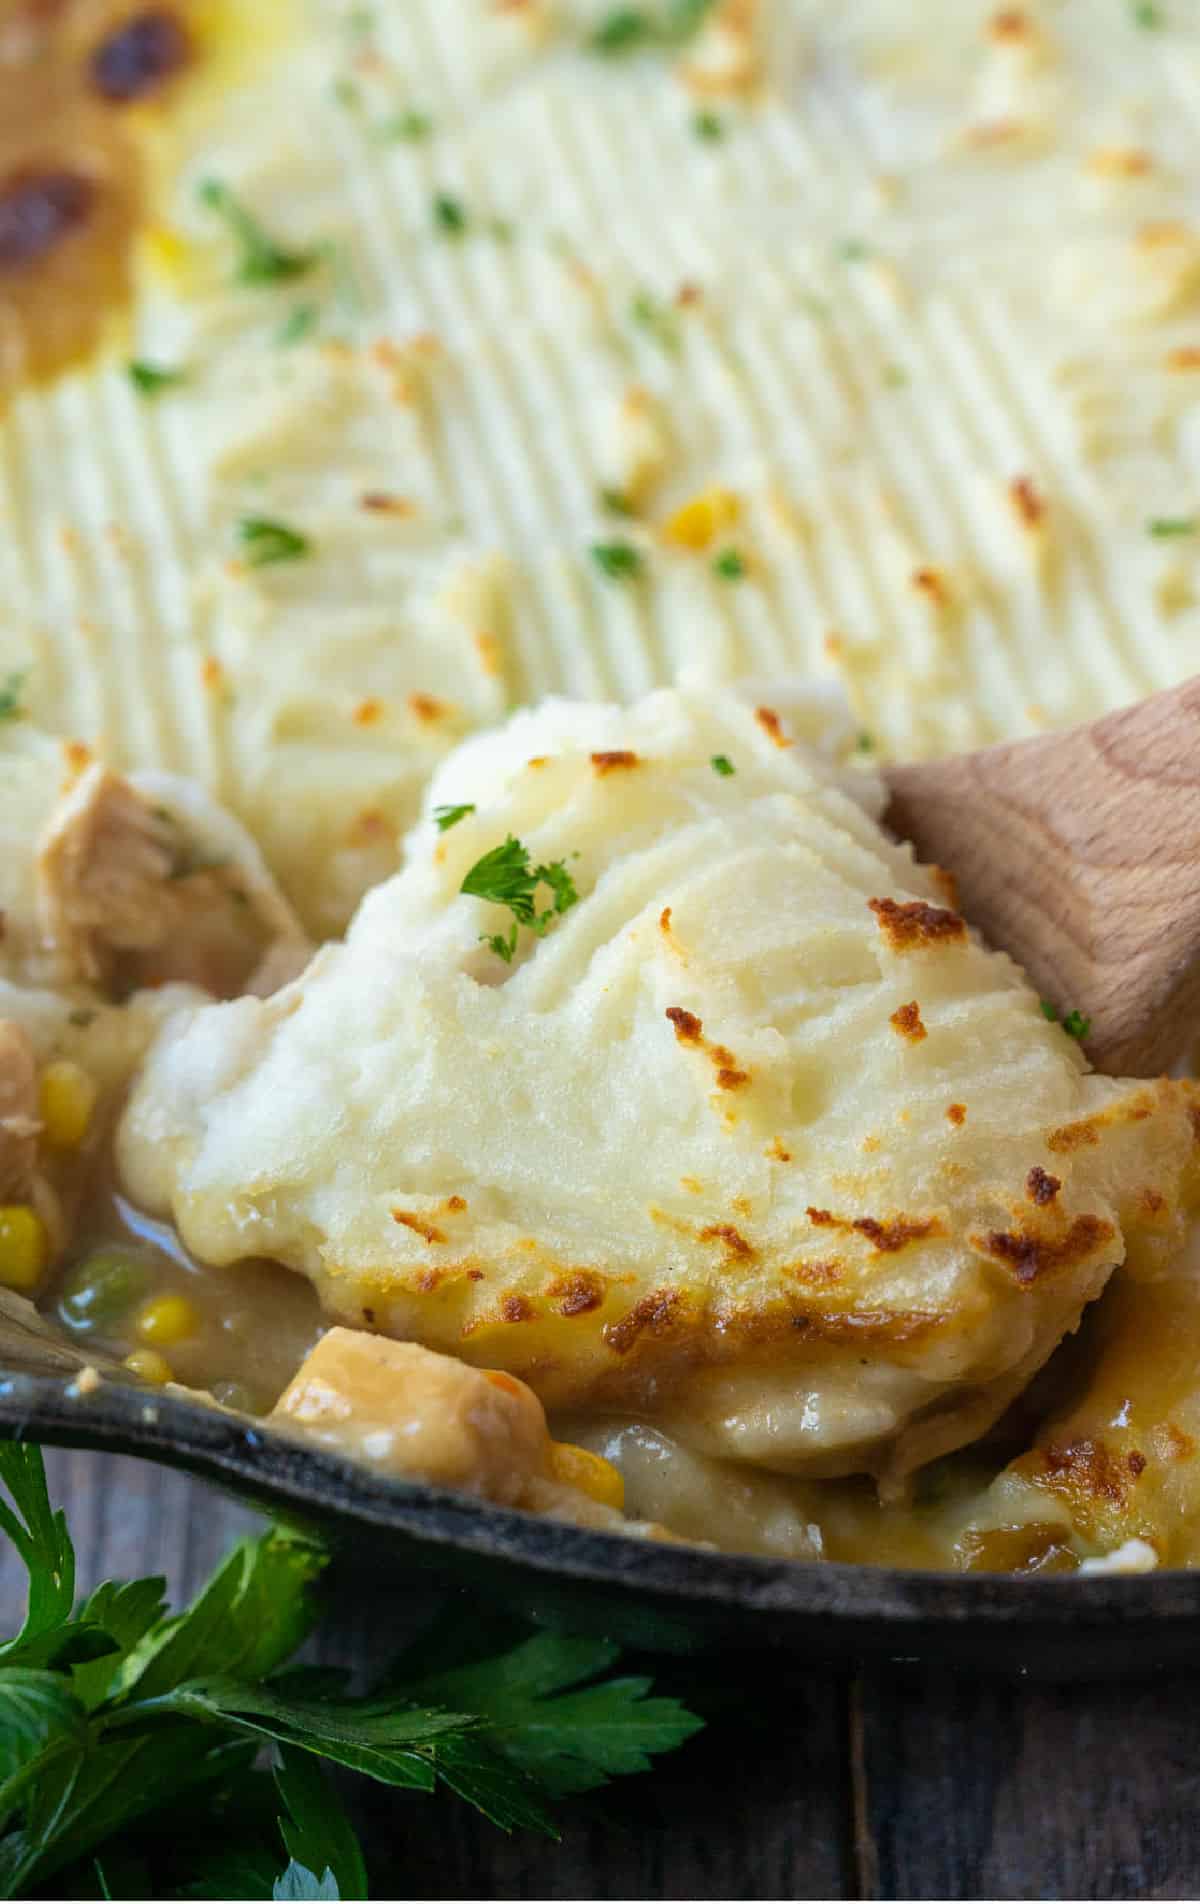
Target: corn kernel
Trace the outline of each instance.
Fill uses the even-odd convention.
[[[179,1342],[196,1333],[200,1326],[200,1316],[194,1304],[185,1295],[169,1294],[150,1299],[139,1309],[135,1321],[135,1330],[145,1343],[160,1346],[169,1346]]]
[[[177,231],[166,225],[155,225],[147,231],[144,238],[145,254],[151,266],[170,279],[177,279],[181,277],[188,260],[190,247],[187,240]]]
[[[144,1380],[161,1387],[175,1378],[170,1363],[156,1350],[149,1347],[132,1351],[124,1359],[124,1366]]]
[[[41,1075],[39,1086],[39,1109],[45,1143],[55,1150],[71,1150],[80,1146],[87,1132],[98,1096],[96,1081],[81,1066],[69,1060],[56,1060],[47,1065]]]
[[[736,493],[719,487],[709,487],[686,502],[669,517],[663,527],[663,534],[666,540],[678,547],[694,551],[707,550],[717,537],[736,523],[740,514],[740,500]]]
[[[623,1478],[617,1469],[605,1459],[576,1444],[552,1441],[550,1445],[550,1471],[555,1481],[584,1493],[601,1504],[620,1511],[624,1507],[625,1487]]]
[[[0,1285],[27,1293],[37,1287],[48,1260],[49,1250],[46,1228],[41,1216],[29,1205],[0,1205]]]

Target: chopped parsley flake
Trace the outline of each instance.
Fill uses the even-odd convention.
[[[633,502],[625,492],[612,488],[605,488],[600,491],[600,500],[604,509],[610,513],[625,517],[633,517],[636,513]]]
[[[1061,1022],[1061,1027],[1067,1035],[1078,1041],[1083,1041],[1090,1035],[1092,1020],[1077,1009],[1072,1010],[1060,1018],[1056,1008],[1049,1000],[1041,999],[1040,1008],[1044,1016],[1051,1022]]]
[[[263,517],[245,517],[240,520],[237,531],[244,558],[249,567],[256,568],[303,557],[310,552],[311,544],[309,538],[279,521]]]
[[[717,114],[708,109],[695,114],[692,120],[692,129],[696,137],[703,141],[713,143],[721,141],[724,137],[725,131],[724,123]]]
[[[457,238],[465,234],[469,223],[469,216],[461,200],[447,194],[440,193],[435,196],[432,209],[435,227],[444,235]]]
[[[21,705],[21,696],[26,678],[26,671],[17,671],[8,674],[0,685],[0,724],[22,718],[24,711]]]
[[[473,803],[455,805],[449,804],[434,807],[433,816],[439,832],[443,833],[455,826],[465,818],[477,810]]]
[[[602,18],[592,33],[588,43],[592,51],[607,56],[615,56],[639,50],[656,43],[668,46],[677,45],[691,38],[698,30],[710,8],[713,0],[669,0],[664,11],[657,15],[638,7],[624,6],[616,7]]]
[[[746,573],[746,564],[744,558],[738,550],[731,548],[719,553],[714,559],[712,564],[713,572],[721,579],[731,581],[743,579]]]
[[[861,730],[857,737],[856,746],[858,752],[869,752],[873,750],[875,744],[872,734],[866,730]]]
[[[400,142],[417,143],[430,137],[433,130],[433,123],[429,115],[412,107],[395,114],[384,120],[376,127],[374,136],[382,142]]]
[[[635,294],[630,305],[630,317],[633,323],[645,331],[662,349],[673,354],[679,350],[680,336],[677,318],[675,312],[645,291]]]
[[[858,238],[851,238],[842,242],[838,248],[838,254],[845,262],[861,262],[870,255],[870,249],[866,242]]]
[[[281,347],[289,347],[303,340],[315,329],[319,320],[319,309],[314,303],[298,305],[279,327],[275,334],[275,343]]]
[[[637,548],[627,542],[616,541],[592,544],[590,551],[593,561],[606,577],[613,580],[628,580],[636,578],[642,571],[644,558]]]
[[[530,867],[528,849],[510,833],[504,842],[477,861],[464,878],[459,892],[505,906],[513,913],[513,923],[508,934],[480,935],[483,942],[507,963],[512,963],[520,926],[527,926],[539,937],[543,937],[555,919],[577,904],[579,895],[564,861]],[[553,896],[553,904],[539,913],[535,897],[539,884],[548,886]]]
[[[359,86],[352,79],[343,75],[334,80],[331,90],[334,100],[343,108],[352,111],[357,111],[363,102]]]
[[[290,280],[308,273],[319,260],[316,251],[290,251],[272,239],[257,220],[236,198],[223,181],[211,178],[204,181],[199,188],[200,200],[223,219],[240,249],[234,280],[242,285],[261,285]]]
[[[153,396],[184,381],[186,373],[182,370],[155,365],[145,360],[131,360],[127,365],[127,374],[135,387],[143,396]]]
[[[592,33],[589,44],[594,52],[609,56],[622,54],[644,46],[656,38],[655,26],[649,15],[639,8],[621,7],[615,9],[603,18]]]
[[[1163,539],[1192,536],[1200,530],[1200,518],[1193,516],[1187,517],[1158,517],[1150,519],[1147,524],[1148,533],[1155,538]]]
[[[677,43],[691,38],[699,29],[712,6],[714,0],[668,0],[666,18],[663,30],[666,40]]]
[[[1164,24],[1164,17],[1161,8],[1151,0],[1132,0],[1131,13],[1134,24],[1143,29],[1152,30],[1159,28]]]
[[[712,757],[710,764],[714,772],[721,777],[729,777],[735,774],[736,769],[726,754],[717,754]]]
[[[909,381],[908,373],[900,364],[890,363],[884,367],[883,376],[883,381],[886,387],[895,389],[906,386]]]

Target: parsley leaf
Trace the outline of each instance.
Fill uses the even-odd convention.
[[[623,6],[614,9],[602,19],[592,33],[589,43],[592,50],[603,55],[614,56],[638,50],[652,44],[678,45],[694,36],[712,5],[712,0],[668,0],[665,11],[657,16],[637,7]]]
[[[599,493],[599,499],[603,508],[610,513],[624,517],[633,517],[636,513],[635,507],[628,494],[615,488],[602,488]]]
[[[589,43],[593,51],[605,55],[617,55],[645,46],[656,37],[654,23],[642,9],[619,6],[602,19],[593,32]]]
[[[743,579],[746,573],[745,559],[738,550],[731,548],[723,551],[715,557],[712,564],[713,572],[721,579],[731,581]]]
[[[21,695],[26,679],[26,671],[9,672],[0,685],[0,723],[22,718],[24,711],[21,705]]]
[[[235,271],[235,281],[244,285],[260,285],[291,280],[306,274],[317,264],[319,255],[315,250],[299,251],[289,250],[273,240],[258,221],[238,200],[223,181],[211,178],[202,182],[199,191],[201,202],[223,219],[240,251]]]
[[[393,115],[379,124],[375,130],[374,137],[384,142],[419,142],[429,137],[433,129],[432,121],[426,113],[409,108]]]
[[[677,354],[680,347],[680,334],[678,320],[674,311],[647,291],[635,293],[630,303],[629,312],[631,321],[646,332],[668,354]]]
[[[1191,536],[1200,532],[1200,517],[1159,517],[1150,519],[1147,524],[1147,531],[1153,537],[1160,539]]]
[[[408,1695],[422,1704],[446,1705],[474,1712],[488,1723],[490,1743],[554,1794],[578,1793],[607,1784],[609,1776],[648,1769],[650,1754],[672,1749],[701,1729],[702,1722],[674,1699],[647,1698],[652,1682],[640,1676],[589,1684],[616,1662],[620,1650],[610,1641],[543,1633],[526,1640],[502,1655],[405,1686]]]
[[[155,365],[146,360],[130,360],[127,366],[128,376],[141,395],[153,396],[186,381],[186,373],[181,369]]]
[[[455,238],[463,236],[468,228],[469,216],[461,200],[449,194],[440,193],[435,196],[432,209],[435,227],[444,235]]]
[[[692,38],[702,25],[713,4],[713,0],[668,0],[663,32],[668,41],[678,43]]]
[[[433,816],[439,832],[446,832],[477,810],[473,802],[457,805],[440,805],[434,808]]]
[[[424,1678],[394,1667],[375,1696],[346,1697],[341,1674],[309,1667],[280,1670],[313,1625],[312,1587],[330,1557],[323,1544],[282,1527],[238,1544],[188,1610],[163,1619],[160,1579],[102,1584],[70,1615],[74,1558],[63,1518],[51,1509],[38,1450],[0,1443],[0,1468],[12,1497],[0,1520],[30,1570],[30,1618],[0,1658],[0,1895],[17,1896],[57,1878],[62,1895],[225,1896],[363,1899],[368,1878],[354,1830],[317,1761],[323,1758],[391,1787],[429,1793],[441,1784],[505,1829],[526,1828],[557,1836],[549,1801],[646,1768],[652,1755],[682,1743],[701,1723],[672,1699],[655,1698],[643,1677],[604,1678],[619,1656],[611,1643],[541,1634],[515,1645],[485,1624],[465,1635],[457,1607],[442,1639],[419,1641]],[[508,887],[535,930],[576,899],[563,863],[533,870],[516,842],[505,842]],[[77,1664],[62,1635],[99,1636],[109,1657]],[[540,880],[554,893],[554,907],[538,915],[533,891]],[[47,1658],[14,1664],[16,1646],[42,1645]],[[265,1743],[275,1758],[273,1777],[254,1768]]]
[[[286,1747],[282,1749],[273,1776],[286,1812],[278,1820],[281,1838],[294,1865],[331,1875],[336,1884],[336,1895],[345,1900],[367,1899],[367,1875],[357,1837],[333,1788],[310,1754]]]
[[[245,517],[239,521],[237,533],[246,565],[256,568],[303,557],[310,552],[311,544],[309,538],[279,521],[263,517]]]
[[[310,302],[297,306],[276,330],[274,341],[279,347],[289,347],[303,340],[317,327],[320,315],[318,307]]]
[[[1068,1036],[1082,1042],[1089,1036],[1092,1026],[1092,1019],[1077,1009],[1073,1009],[1061,1017],[1053,1003],[1042,998],[1039,1002],[1042,1015],[1052,1023],[1061,1023],[1061,1027]]]
[[[621,541],[591,544],[590,552],[593,560],[603,575],[612,580],[632,580],[641,574],[644,564],[644,559],[640,551],[632,544]]]
[[[1153,30],[1162,26],[1164,22],[1161,8],[1152,0],[1131,0],[1131,12],[1133,23],[1142,29]]]
[[[721,777],[730,777],[736,773],[736,769],[726,754],[717,754],[712,757],[710,764],[713,770]]]
[[[530,867],[528,849],[510,833],[502,844],[483,855],[467,873],[459,890],[462,894],[484,898],[509,908],[515,919],[508,935],[481,935],[494,952],[509,964],[515,954],[519,926],[526,925],[541,938],[555,920],[578,902],[578,892],[564,861]],[[541,912],[537,910],[535,896],[538,885],[543,883],[550,887],[554,904]]]
[[[0,1498],[0,1530],[12,1542],[28,1575],[27,1615],[20,1633],[0,1647],[0,1666],[32,1659],[36,1644],[69,1622],[74,1598],[75,1555],[63,1514],[51,1509],[40,1450],[35,1446],[17,1442],[0,1442],[0,1476],[12,1504]]]
[[[692,129],[696,137],[706,142],[718,142],[723,139],[725,129],[722,121],[717,114],[709,110],[703,110],[696,113],[692,120]]]

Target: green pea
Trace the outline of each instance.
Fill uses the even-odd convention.
[[[118,1247],[99,1249],[75,1266],[65,1280],[59,1300],[59,1314],[64,1324],[77,1331],[87,1331],[113,1324],[145,1294],[149,1284],[149,1275],[145,1264]]]

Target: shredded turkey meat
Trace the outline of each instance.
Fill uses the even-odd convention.
[[[117,992],[175,981],[192,982],[219,996],[274,988],[278,951],[234,861],[207,857],[195,848],[179,818],[167,808],[153,805],[121,777],[99,764],[91,766],[58,802],[40,842],[37,860],[38,918],[43,939],[56,957],[61,978],[96,983]],[[279,970],[293,977],[303,943],[298,936],[288,942]]]
[[[35,1178],[38,1123],[35,1057],[32,1044],[26,1032],[12,1020],[0,1018],[0,1203],[28,1202],[31,1197]]]

